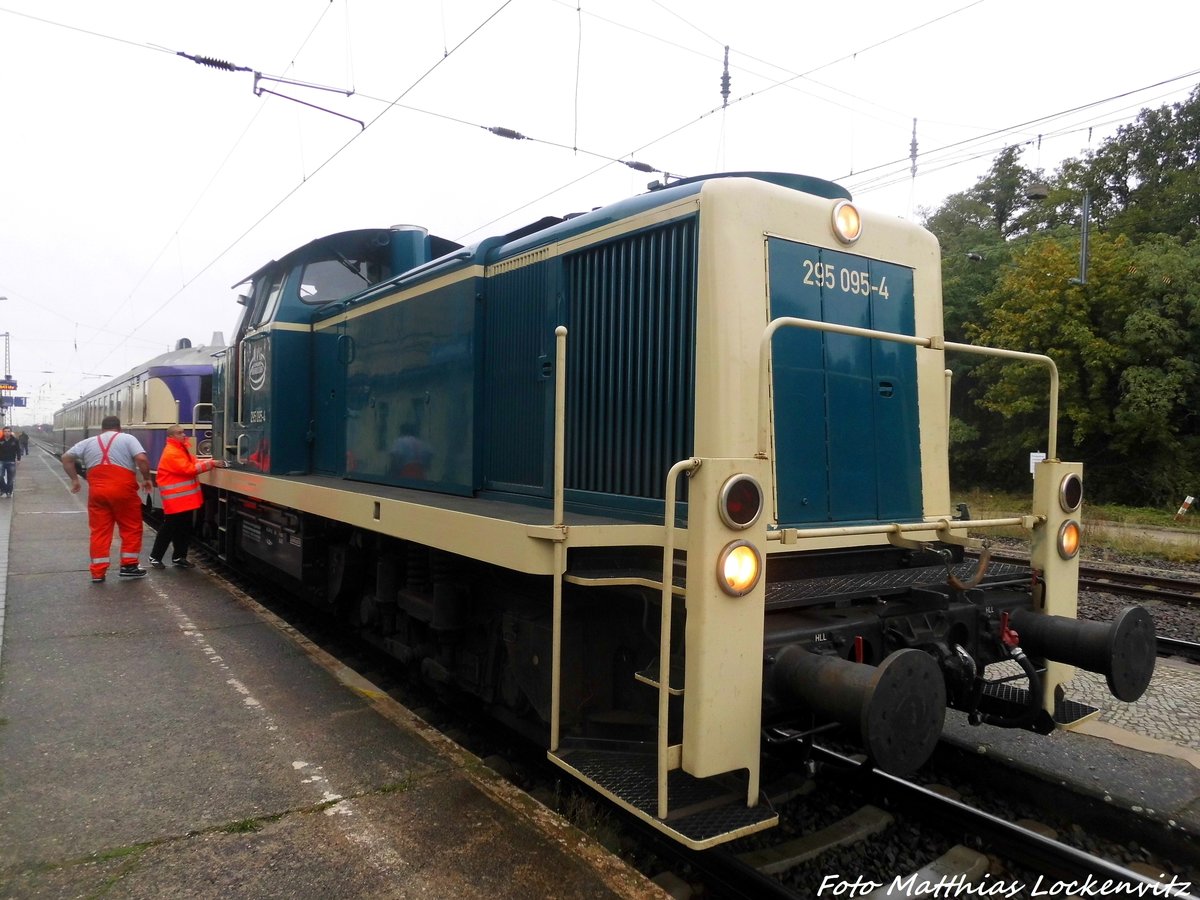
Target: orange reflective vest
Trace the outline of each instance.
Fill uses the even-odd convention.
[[[202,497],[197,475],[214,468],[215,460],[197,460],[184,440],[168,437],[156,473],[156,482],[162,499],[164,512],[168,515],[194,510],[202,506]]]

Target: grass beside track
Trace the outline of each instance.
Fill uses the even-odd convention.
[[[1154,532],[1158,529],[1200,536],[1200,509],[1195,508],[1176,519],[1177,507],[1170,509],[1139,508],[1114,505],[1088,504],[1085,499],[1082,518],[1084,529],[1084,551],[1101,557],[1111,555],[1149,557],[1181,563],[1197,563],[1197,551],[1195,542],[1176,543]],[[1028,513],[1031,497],[976,489],[952,490],[952,503],[967,503],[973,518],[980,519],[1008,517]],[[995,532],[999,536],[1027,540],[1028,534],[1016,527]],[[1108,530],[1098,531],[1105,526],[1109,526]]]

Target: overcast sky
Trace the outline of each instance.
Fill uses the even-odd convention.
[[[14,418],[22,424],[189,337],[196,345],[233,332],[237,308],[230,286],[266,262],[318,236],[347,229],[412,223],[466,244],[547,215],[579,211],[641,192],[654,177],[613,160],[635,160],[680,176],[725,170],[790,170],[840,181],[866,206],[910,219],[973,184],[1004,145],[1024,144],[1024,164],[1052,172],[1063,158],[1081,155],[1145,108],[1180,101],[1200,82],[1195,0],[1144,0],[1120,5],[1070,0],[863,0],[825,5],[793,0],[217,0],[188,4],[167,0],[0,0],[0,297],[0,327],[10,335],[11,371],[31,407]],[[259,87],[324,107],[328,112],[255,90],[254,72],[336,89],[330,92],[262,79]],[[227,71],[193,63],[179,52],[218,59],[251,71]],[[720,83],[727,44],[731,84],[725,107]],[[509,128],[530,138],[519,142],[492,135],[486,127]],[[917,174],[910,173],[914,118],[917,122]]]

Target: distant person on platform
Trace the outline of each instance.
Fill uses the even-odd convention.
[[[23,454],[19,440],[13,433],[11,428],[6,426],[0,435],[0,497],[11,497],[13,493],[17,464]]]
[[[17,435],[21,448],[22,456],[27,456],[29,452],[28,448],[29,442],[28,434],[22,430]]]
[[[194,511],[202,506],[202,495],[197,476],[215,467],[229,468],[229,462],[210,459],[198,460],[190,448],[190,441],[181,425],[171,425],[166,431],[167,440],[156,471],[156,479],[163,505],[165,523],[159,529],[150,554],[150,565],[155,568],[164,568],[163,558],[169,545],[173,546],[172,560],[175,567],[192,568],[194,564],[186,560],[193,529]]]
[[[136,438],[121,431],[119,417],[107,416],[101,422],[102,434],[79,441],[61,457],[63,468],[71,482],[70,493],[78,493],[81,488],[76,461],[83,460],[89,485],[87,508],[91,532],[90,547],[92,583],[104,583],[109,564],[114,522],[120,533],[120,576],[130,578],[146,576],[146,570],[138,566],[143,531],[138,475],[147,492],[153,488],[146,451]]]

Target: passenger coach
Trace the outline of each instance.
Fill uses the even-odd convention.
[[[165,432],[168,425],[182,424],[187,430],[199,455],[210,455],[212,450],[212,384],[213,354],[225,345],[219,332],[210,346],[192,347],[190,340],[181,339],[174,349],[134,368],[64,406],[53,416],[53,447],[60,455],[82,439],[100,433],[102,419],[110,414],[120,417],[123,430],[134,435],[146,449],[152,466],[156,464],[165,444]]]

